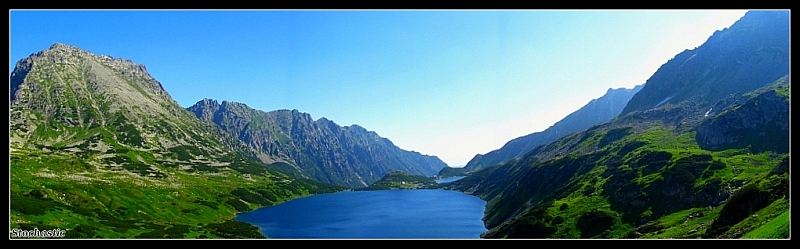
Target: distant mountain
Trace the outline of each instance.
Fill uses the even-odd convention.
[[[482,155],[477,155],[472,159],[468,163],[465,167],[465,171],[475,171],[490,166],[506,162],[510,160],[521,156],[538,146],[550,143],[561,137],[571,133],[587,129],[597,124],[610,121],[620,113],[632,96],[633,96],[642,89],[642,85],[638,85],[631,89],[620,88],[618,89],[609,89],[602,97],[592,100],[587,104],[576,111],[570,114],[547,129],[541,132],[537,132],[513,139],[507,143],[501,148]]]
[[[71,238],[132,238],[237,237],[244,238],[263,237],[256,227],[233,220],[234,214],[307,194],[335,191],[341,188],[292,177],[277,171],[258,160],[245,144],[211,124],[203,122],[175,102],[159,83],[146,70],[144,66],[128,60],[93,54],[73,46],[57,43],[47,49],[19,61],[10,76],[9,138],[10,160],[10,202],[11,228],[43,230],[57,228],[67,231],[65,236]]]
[[[215,123],[224,131],[242,140],[258,153],[263,161],[282,165],[285,170],[317,181],[351,187],[364,187],[379,180],[389,172],[400,170],[410,174],[432,176],[447,165],[437,157],[424,155],[417,152],[403,150],[395,146],[391,141],[357,125],[340,126],[324,117],[314,121],[309,114],[293,110],[281,110],[266,112],[253,109],[242,103],[224,101],[220,104],[216,100],[204,99],[187,109],[201,119]]]
[[[443,178],[459,176],[464,176],[468,174],[468,172],[466,168],[462,167],[457,167],[459,168],[453,167],[448,167],[450,166],[443,168],[437,174],[437,178]]]
[[[489,230],[481,237],[492,238],[789,238],[789,114],[790,87],[788,39],[788,11],[750,11],[728,29],[716,32],[707,42],[694,50],[683,52],[662,66],[632,99],[617,118],[582,131],[564,136],[551,143],[537,147],[522,157],[474,172],[447,187],[478,196],[488,202],[484,220]]]

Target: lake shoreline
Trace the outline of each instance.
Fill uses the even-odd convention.
[[[334,193],[313,195],[295,199],[274,206],[261,208],[250,212],[237,214],[235,219],[259,227],[262,234],[270,239],[471,239],[480,239],[480,235],[487,230],[482,220],[486,205],[486,202],[474,196],[457,191],[438,189],[405,189],[401,190],[341,191]]]

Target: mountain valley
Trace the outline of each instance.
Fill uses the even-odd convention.
[[[235,220],[235,215],[306,196],[352,190],[439,188],[474,195],[486,201],[483,238],[613,239],[706,238],[790,238],[790,77],[789,11],[750,11],[728,28],[713,33],[703,45],[681,52],[662,65],[646,82],[631,89],[611,89],[545,130],[510,140],[497,150],[475,155],[464,168],[450,168],[439,157],[399,148],[392,141],[356,124],[342,126],[324,117],[314,120],[309,113],[293,110],[260,111],[240,102],[205,98],[188,107],[181,107],[143,65],[59,43],[19,61],[10,76],[9,131],[10,230],[19,230],[66,229],[65,238],[265,238],[254,225]],[[436,184],[435,177],[466,176],[458,181]]]

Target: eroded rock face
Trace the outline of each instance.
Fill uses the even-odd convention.
[[[789,103],[787,98],[778,95],[776,91],[772,90],[758,95],[742,104],[730,107],[714,118],[704,122],[697,128],[697,142],[703,149],[714,150],[749,146],[755,152],[767,150],[774,150],[780,152],[788,152],[788,140],[789,116]]]
[[[663,65],[649,78],[641,91],[631,99],[621,115],[638,111],[643,111],[666,105],[676,105],[693,106],[692,112],[701,114],[719,100],[733,94],[749,92],[769,84],[789,72],[789,11],[749,11],[739,20],[728,28],[715,32],[703,45],[691,50],[685,50]]]
[[[195,166],[213,171],[221,169],[218,165],[227,165],[240,154],[250,154],[243,143],[223,133],[215,126],[202,122],[172,99],[159,82],[148,73],[145,66],[134,62],[105,55],[97,55],[73,46],[57,43],[49,48],[18,61],[10,77],[10,148],[47,150],[76,155],[103,168],[116,169],[121,168],[146,176],[165,177],[160,167],[178,167],[196,170]],[[124,156],[129,150],[153,155],[153,160],[135,159]],[[264,165],[248,165],[236,169],[252,168],[260,173]]]
[[[200,119],[212,122],[231,135],[248,144],[252,149],[273,160],[280,160],[294,166],[289,169],[303,176],[323,182],[354,187],[364,187],[380,179],[389,172],[400,170],[410,174],[427,176],[434,175],[447,165],[437,157],[400,149],[389,140],[358,125],[341,126],[323,117],[314,121],[310,114],[294,110],[279,110],[267,112],[254,109],[242,103],[204,99],[187,109],[192,112]]]

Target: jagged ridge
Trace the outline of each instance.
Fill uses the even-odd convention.
[[[232,220],[235,213],[279,202],[302,195],[340,190],[341,188],[288,176],[272,169],[258,160],[245,144],[221,131],[214,125],[203,122],[175,102],[156,80],[149,75],[144,66],[126,60],[96,55],[69,45],[55,44],[48,49],[21,60],[10,76],[10,176],[11,228],[32,229],[63,229],[67,238],[181,238],[186,237],[199,238],[250,238],[263,237],[254,226]]]
[[[324,117],[314,121],[309,114],[293,110],[279,110],[267,112],[253,109],[242,103],[224,101],[220,104],[215,100],[205,99],[188,108],[200,119],[212,122],[230,134],[242,140],[259,153],[259,157],[266,162],[283,162],[293,166],[285,168],[315,180],[352,187],[364,187],[378,180],[388,172],[399,170],[412,174],[423,175],[433,175],[447,165],[435,156],[423,155],[419,153],[400,149],[387,139],[356,125],[342,127]]]
[[[485,222],[490,230],[481,236],[495,238],[731,238],[755,236],[753,231],[763,234],[765,229],[756,229],[788,211],[788,106],[789,102],[788,51],[769,44],[788,44],[787,12],[749,12],[726,31],[720,31],[695,50],[699,53],[688,62],[680,55],[666,63],[631,100],[621,115],[612,121],[561,138],[531,151],[523,157],[478,171],[449,186],[478,196],[488,201]],[[696,59],[705,62],[687,70],[673,70]],[[784,230],[767,236],[785,236],[789,232]],[[737,45],[733,41],[764,46]]]
[[[571,133],[587,129],[597,124],[610,121],[620,113],[632,96],[642,89],[642,85],[638,85],[631,89],[610,89],[601,97],[591,101],[576,111],[570,114],[547,129],[541,132],[537,132],[513,139],[508,142],[501,148],[482,155],[477,155],[464,167],[466,171],[475,171],[490,166],[506,162],[511,159],[519,157],[538,146],[550,143],[561,137]]]

